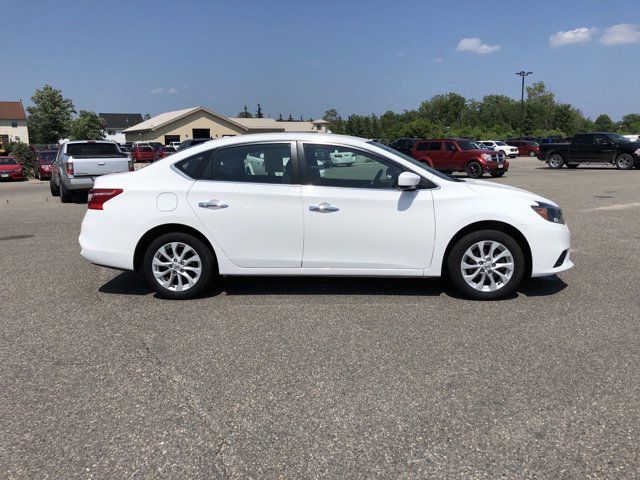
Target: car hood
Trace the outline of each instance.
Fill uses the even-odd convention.
[[[478,194],[483,195],[504,197],[505,201],[514,197],[522,199],[529,200],[533,202],[538,201],[557,206],[556,203],[539,195],[529,191],[507,185],[495,183],[487,181],[470,179],[465,179],[465,183],[469,189]]]

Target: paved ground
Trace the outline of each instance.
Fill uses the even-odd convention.
[[[514,159],[512,172],[498,181],[536,191],[561,203],[573,233],[575,268],[558,278],[529,281],[514,299],[490,303],[461,300],[442,281],[335,279],[228,279],[205,299],[175,303],[155,298],[140,276],[95,267],[80,259],[77,238],[85,204],[64,205],[49,196],[47,184],[34,181],[0,185],[0,417],[0,478],[84,477],[297,478],[476,478],[637,478],[640,473],[640,302],[637,295],[640,278],[640,171],[622,172],[607,168],[549,171],[534,159]]]

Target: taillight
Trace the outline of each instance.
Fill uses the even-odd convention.
[[[65,165],[66,173],[69,175],[74,175],[74,168],[72,160],[65,163]]]
[[[88,198],[88,209],[103,210],[104,203],[122,193],[124,191],[121,189],[103,189],[97,188],[89,191]]]
[[[129,171],[134,171],[134,165],[132,160],[129,160],[128,163],[128,167]]]

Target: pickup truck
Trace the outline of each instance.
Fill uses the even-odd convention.
[[[133,163],[127,155],[121,151],[115,142],[103,141],[90,141],[67,141],[61,145],[51,170],[50,187],[52,196],[60,196],[62,203],[70,203],[74,191],[87,191],[92,188],[96,177],[107,174],[134,171]]]
[[[640,143],[631,141],[623,136],[615,133],[595,133],[576,134],[570,143],[542,143],[537,154],[538,159],[547,163],[550,169],[558,169],[565,165],[569,168],[577,168],[580,164],[593,163],[614,164],[618,169],[627,170],[640,167]]]

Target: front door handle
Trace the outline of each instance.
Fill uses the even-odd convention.
[[[317,205],[311,205],[309,206],[309,210],[313,212],[324,213],[330,213],[334,212],[339,211],[339,208],[331,205],[331,204],[324,202]]]
[[[215,210],[220,209],[226,208],[229,206],[228,205],[216,199],[213,199],[207,202],[199,202],[197,207]]]

